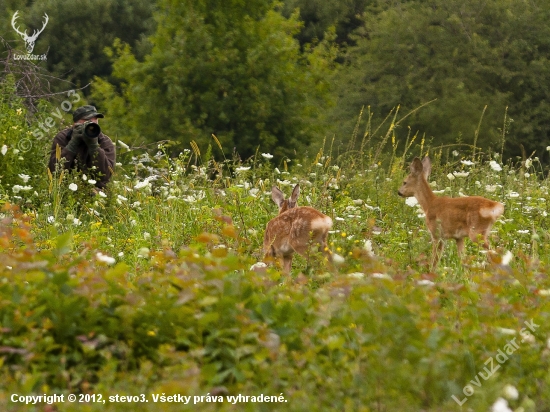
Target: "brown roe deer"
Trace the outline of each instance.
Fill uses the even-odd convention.
[[[266,258],[279,258],[282,263],[284,274],[290,274],[293,256],[295,252],[308,259],[311,244],[317,244],[328,260],[332,263],[332,257],[327,244],[328,233],[332,226],[332,219],[312,207],[297,207],[297,200],[300,189],[296,184],[289,199],[285,199],[283,192],[276,187],[272,186],[272,199],[279,208],[279,215],[268,222],[264,236],[263,251]]]
[[[462,258],[464,247],[464,238],[468,237],[475,242],[482,241],[485,249],[489,249],[488,237],[492,224],[504,213],[504,205],[500,203],[478,196],[473,196],[457,198],[443,197],[436,196],[431,189],[427,180],[431,170],[431,160],[426,156],[422,161],[417,157],[411,162],[409,174],[398,191],[399,195],[403,197],[416,197],[426,216],[426,222],[432,238],[432,268],[436,267],[443,250],[443,241],[450,238],[456,239],[458,254]]]

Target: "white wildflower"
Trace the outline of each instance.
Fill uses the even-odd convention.
[[[123,253],[122,251],[118,253],[118,257],[123,257],[124,255],[124,251]]]
[[[74,218],[73,220],[73,224],[76,226],[80,226],[82,223],[78,218]]]
[[[149,232],[145,232],[144,231],[143,236],[145,240],[149,240],[151,237],[150,233]]]
[[[522,234],[526,234],[530,233],[530,230],[517,230],[517,233]]]
[[[82,180],[86,181],[87,179],[87,178],[86,174],[83,174],[82,176]]]
[[[455,178],[454,174],[450,173],[448,175],[447,173],[447,178],[450,180],[454,180]]]
[[[103,191],[99,191],[98,194],[100,197],[106,198],[107,196]]]
[[[146,180],[139,182],[134,186],[134,189],[138,189],[138,190],[150,185],[150,183],[146,178]]]
[[[252,271],[256,271],[257,269],[261,269],[260,270],[267,267],[267,264],[263,262],[257,262],[251,266],[249,270]]]
[[[431,286],[436,284],[432,281],[426,279],[422,279],[417,281],[417,285],[422,286]]]
[[[471,166],[475,164],[476,163],[469,160],[462,160],[461,163],[468,166]]]
[[[126,201],[129,200],[125,197],[121,195],[117,195],[117,199],[121,201]]]
[[[496,185],[486,185],[485,190],[488,192],[492,193],[496,191],[497,187]]]
[[[55,222],[55,218],[52,216],[48,216],[47,218],[47,222],[51,224]]]
[[[491,168],[495,171],[502,171],[502,168],[500,164],[493,160],[491,160],[489,164]]]
[[[372,273],[371,276],[373,278],[385,279],[389,280],[393,280],[390,275],[382,273],[381,273],[375,272],[377,273]]]
[[[88,181],[89,184],[94,185],[96,184],[96,180],[90,179]]]
[[[71,183],[68,188],[72,191],[77,191],[78,187],[77,184],[73,183]]]
[[[459,177],[467,177],[469,174],[469,172],[453,172],[454,176]]]
[[[527,160],[526,158],[525,165],[526,168],[530,168],[532,165],[532,159],[528,158]]]
[[[502,257],[501,261],[502,265],[509,265],[513,257],[513,255],[511,251],[507,251]]]
[[[411,207],[416,207],[414,206],[418,205],[418,200],[414,196],[412,197],[407,197],[405,201],[406,204]]]
[[[364,242],[364,246],[363,247],[364,249],[370,257],[374,256],[374,252],[372,246],[372,241],[369,239]]]
[[[149,256],[150,251],[149,248],[145,247],[143,247],[138,250],[137,257],[148,258]]]
[[[343,263],[345,262],[345,258],[342,256],[334,252],[332,256],[334,264],[338,265]]]
[[[14,185],[12,188],[12,190],[15,194],[20,192],[22,187],[23,186],[18,185]]]
[[[510,384],[506,384],[503,390],[504,397],[510,400],[517,400],[519,397],[519,392],[517,388]]]
[[[520,197],[520,194],[516,192],[512,191],[511,191],[506,195],[510,198],[516,198]]]
[[[0,148],[0,153],[4,156],[5,156],[8,150],[8,149],[7,145],[3,145],[1,149]]]
[[[537,293],[539,296],[550,296],[550,289],[541,289],[543,290],[538,290]]]
[[[234,170],[238,173],[242,172],[247,171],[251,168],[250,167],[246,167],[242,166],[244,167],[239,167]]]
[[[514,412],[509,408],[507,400],[504,399],[499,397],[491,407],[490,412]]]
[[[292,184],[293,183],[288,180],[281,180],[277,179],[277,183],[278,183],[283,186],[291,186]]]
[[[455,149],[452,153],[454,157],[455,155],[455,157],[459,155],[459,152],[456,150]]]
[[[18,175],[23,181],[23,183],[27,183],[30,178],[30,176],[25,174],[20,174]]]
[[[260,154],[263,155],[261,156],[267,159],[272,159],[273,157],[274,156],[269,153],[264,153]]]
[[[116,261],[116,259],[112,257],[105,255],[100,252],[97,252],[96,257],[97,260],[101,262],[103,262],[109,265],[111,265],[115,263]]]
[[[352,272],[354,273],[349,273],[347,276],[351,278],[360,279],[364,278],[364,273],[358,272]]]

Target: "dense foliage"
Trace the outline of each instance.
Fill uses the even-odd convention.
[[[399,105],[404,114],[426,103],[432,102],[411,116],[408,124],[414,132],[419,131],[436,144],[475,143],[500,152],[503,135],[507,135],[504,151],[505,156],[521,154],[520,143],[530,155],[533,150],[540,158],[549,159],[546,150],[549,135],[547,106],[549,33],[547,24],[550,8],[546,2],[502,1],[477,1],[432,0],[396,2],[378,1],[370,3],[365,12],[363,26],[356,31],[356,46],[349,49],[338,85],[340,96],[335,117],[346,120],[346,113],[359,112],[362,106],[369,106],[376,115],[385,115]],[[344,133],[351,135],[355,122],[349,119]]]
[[[549,152],[546,108],[549,5],[541,1],[369,0],[332,1],[192,0],[123,0],[83,2],[6,0],[1,3],[0,39],[7,52],[0,57],[0,407],[10,411],[244,410],[319,411],[550,411],[550,230],[550,181],[545,171]],[[419,205],[396,196],[411,158],[428,154],[434,163],[430,184],[438,196],[481,195],[504,203],[505,211],[491,231],[491,253],[469,241],[462,262],[450,241],[437,270],[430,270],[430,237]],[[289,194],[296,183],[302,188],[298,204],[312,206],[333,218],[329,241],[334,267],[320,256],[296,257],[291,276],[282,275],[276,262],[264,262],[261,250],[265,225],[277,212],[270,195],[273,184]],[[53,135],[72,121],[71,109],[93,100],[106,115],[100,126],[117,144],[117,165],[108,190],[95,192],[92,179],[77,171],[49,173],[46,167]],[[21,28],[39,27],[46,10],[51,21],[37,43],[34,53],[48,53],[48,60],[35,64],[12,59],[24,45],[11,28],[11,15],[19,9]],[[76,403],[23,405],[15,397],[78,394]],[[131,402],[116,400],[116,396],[132,396]],[[93,79],[93,89],[78,90]],[[162,402],[175,394],[178,403]]]
[[[237,160],[215,161],[197,147],[174,158],[167,157],[161,145],[155,154],[131,147],[120,149],[115,177],[109,192],[92,195],[87,177],[77,174],[31,175],[32,162],[22,161],[18,175],[3,179],[0,188],[0,359],[2,363],[0,404],[4,410],[30,410],[27,406],[12,402],[11,394],[30,395],[54,394],[101,395],[106,402],[58,403],[59,410],[247,410],[397,410],[460,411],[459,403],[473,410],[486,410],[497,401],[529,412],[549,410],[550,303],[548,214],[550,182],[542,178],[540,162],[534,157],[518,164],[502,163],[499,154],[435,149],[413,140],[404,151],[392,142],[393,157],[377,156],[377,149],[351,153],[336,160],[329,149],[311,157],[296,157],[277,164],[268,152],[243,162]],[[475,244],[467,243],[467,256],[461,264],[451,243],[436,274],[428,271],[429,235],[417,208],[395,195],[406,172],[406,158],[428,152],[434,160],[433,189],[451,195],[480,194],[505,203],[505,215],[495,224],[491,239],[496,254],[489,259]],[[338,267],[331,268],[319,258],[297,259],[291,276],[285,279],[276,267],[259,265],[264,226],[277,211],[269,196],[272,183],[288,192],[296,182],[302,186],[300,204],[314,206],[333,217],[334,226],[329,239]],[[0,127],[2,165],[28,130]],[[232,402],[239,396],[275,396],[285,403]],[[188,395],[191,403],[155,403],[154,396]],[[110,396],[137,396],[143,394],[148,403],[115,402]],[[371,147],[382,145],[389,132],[374,134]],[[11,124],[22,116],[16,109],[4,120]],[[20,190],[22,178],[29,190]]]
[[[398,140],[405,141],[409,133],[422,135],[434,145],[471,144],[502,153],[507,159],[534,153],[547,165],[548,118],[547,111],[548,76],[547,69],[549,4],[539,0],[478,1],[414,0],[391,2],[383,0],[359,0],[347,1],[307,0],[224,2],[189,0],[184,2],[127,0],[89,2],[84,4],[58,0],[28,4],[23,0],[9,0],[1,3],[0,35],[4,49],[12,54],[25,45],[11,26],[10,15],[19,10],[19,27],[29,32],[41,26],[46,11],[50,17],[47,28],[39,36],[35,52],[49,57],[37,65],[64,82],[52,81],[52,91],[44,94],[55,100],[57,93],[91,84],[81,92],[109,115],[109,127],[123,139],[140,143],[170,140],[185,148],[191,141],[208,142],[213,133],[220,140],[226,158],[236,154],[246,159],[260,147],[279,156],[318,150],[324,138],[334,138],[335,147],[352,147],[355,134],[363,134],[370,115],[383,117],[393,111],[400,118],[413,112],[395,133]],[[22,98],[37,98],[42,94],[19,91]],[[12,66],[7,71],[25,76]],[[213,156],[224,158],[217,150]]]
[[[140,63],[128,48],[120,45],[115,51],[114,75],[122,82],[120,93],[108,83],[98,78],[93,97],[113,116],[109,124],[122,139],[133,140],[138,136],[150,140],[168,140],[187,143],[194,140],[200,143],[209,142],[213,133],[224,148],[235,149],[243,157],[249,157],[260,147],[281,156],[304,151],[315,136],[314,131],[319,129],[315,122],[327,97],[327,77],[330,64],[322,53],[322,46],[308,53],[300,53],[299,44],[293,37],[299,29],[299,23],[294,15],[287,20],[266,1],[222,1],[212,4],[196,0],[183,2],[160,1],[157,17],[158,31],[149,39],[153,46],[151,53]]]

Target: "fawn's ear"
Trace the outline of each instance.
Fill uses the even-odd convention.
[[[423,173],[423,164],[418,157],[415,157],[411,163],[410,168],[411,174],[415,175],[419,175]]]
[[[296,207],[297,203],[297,199],[299,195],[300,191],[300,188],[298,184],[294,187],[291,196],[289,199],[289,208],[293,208]]]
[[[429,176],[431,172],[431,161],[429,157],[427,155],[422,161],[423,169],[423,173],[425,178],[428,179]]]
[[[284,202],[285,200],[284,193],[279,189],[275,186],[273,186],[272,189],[272,199],[276,205],[280,208]]]

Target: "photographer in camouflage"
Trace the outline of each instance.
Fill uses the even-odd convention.
[[[87,105],[76,109],[73,113],[73,126],[63,130],[56,135],[53,141],[49,164],[50,171],[54,173],[56,169],[56,164],[64,158],[63,169],[78,169],[96,181],[95,187],[103,190],[109,181],[114,169],[116,154],[115,147],[111,139],[100,131],[98,124],[98,118],[104,118],[103,114],[97,112],[95,106]],[[59,158],[56,151],[59,145],[61,152]]]

